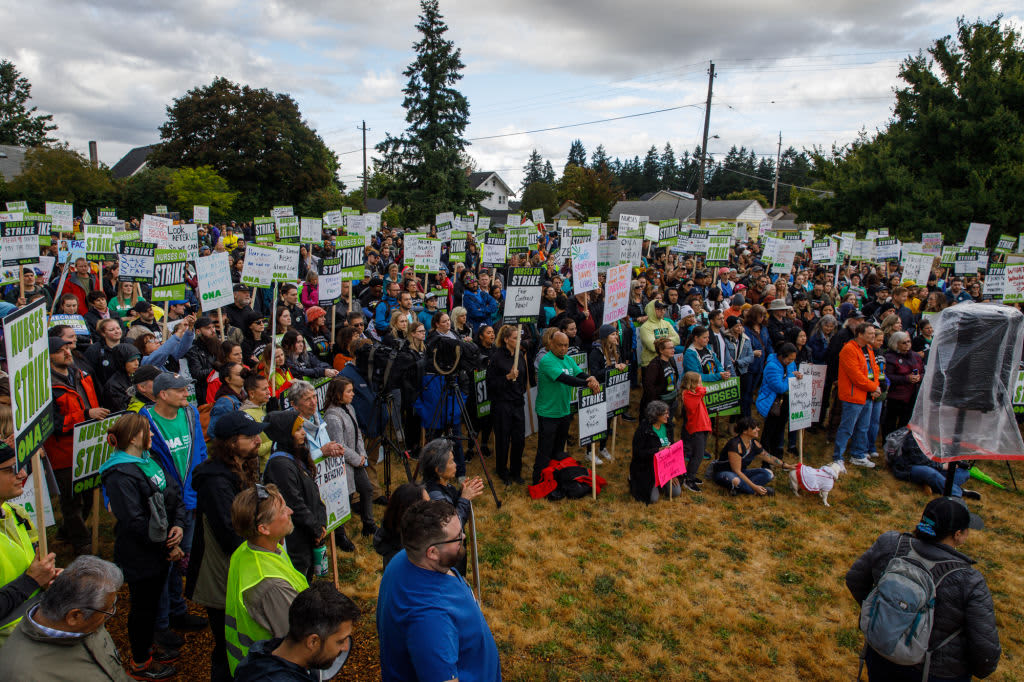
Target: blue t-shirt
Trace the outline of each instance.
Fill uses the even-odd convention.
[[[454,576],[420,568],[409,561],[403,548],[386,567],[380,586],[376,614],[382,678],[384,682],[401,681],[441,682],[457,678],[462,682],[489,682],[501,680],[500,662],[495,641],[469,586],[458,573]]]

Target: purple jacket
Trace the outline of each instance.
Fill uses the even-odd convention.
[[[910,382],[910,376],[916,368],[922,378],[925,370],[922,358],[915,352],[910,352],[903,354],[890,350],[885,356],[885,364],[886,375],[890,382],[888,399],[900,402],[912,402],[921,383],[915,384]]]

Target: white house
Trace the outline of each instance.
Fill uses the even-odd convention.
[[[474,172],[469,175],[470,186],[474,189],[491,194],[479,203],[480,207],[493,211],[509,211],[509,198],[516,195],[514,191],[494,172]]]

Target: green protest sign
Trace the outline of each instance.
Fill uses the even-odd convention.
[[[708,249],[704,264],[709,267],[720,267],[728,264],[729,260],[730,240],[730,236],[710,236]]]
[[[677,237],[679,225],[679,220],[664,220],[659,222],[658,233],[658,247],[669,247],[676,246],[678,241]]]
[[[444,311],[448,311],[448,294],[447,289],[441,288],[431,288],[428,293],[434,294],[438,310]]]
[[[254,234],[256,242],[273,242],[275,237],[275,219],[272,217],[256,217],[253,221]]]
[[[451,234],[451,240],[449,244],[449,263],[465,262],[466,250],[466,243],[470,233],[466,231],[453,230]]]
[[[1012,235],[1004,234],[1000,234],[995,250],[996,253],[1006,254],[1012,252],[1017,242],[1016,238]]]
[[[9,380],[15,444],[19,469],[33,454],[54,431],[54,423],[51,407],[52,395],[48,340],[46,300],[41,299],[13,312],[3,319],[4,339],[8,363],[11,373]]]
[[[276,218],[276,225],[278,237],[278,241],[286,242],[298,240],[300,233],[300,221],[299,217],[291,216]]]
[[[508,240],[507,245],[507,254],[529,253],[530,244],[530,235],[531,231],[528,227],[527,229],[514,229],[508,230],[507,235]]]
[[[341,281],[357,281],[362,280],[365,273],[364,257],[364,237],[356,236],[337,237],[336,242],[336,252],[341,261]]]
[[[474,383],[476,402],[476,414],[477,418],[482,418],[490,415],[491,409],[491,401],[489,400],[486,379],[487,370],[474,370]]]
[[[72,469],[73,491],[76,494],[100,487],[101,483],[99,470],[116,448],[107,442],[107,431],[125,412],[119,412],[102,419],[82,422],[74,427],[73,442],[73,465]]]
[[[155,249],[154,254],[154,269],[153,286],[150,301],[157,302],[185,299],[185,267],[187,259],[187,251],[180,249]]]
[[[720,416],[735,415],[740,413],[740,387],[738,377],[733,377],[722,381],[705,384],[707,391],[704,401],[710,416]]]
[[[88,261],[97,261],[114,260],[116,256],[113,226],[95,225],[85,225],[86,257]]]

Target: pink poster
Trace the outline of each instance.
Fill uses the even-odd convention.
[[[686,473],[685,455],[683,442],[679,441],[665,449],[655,453],[654,458],[655,482],[658,487],[665,485],[668,481],[675,477]]]
[[[631,266],[628,262],[609,268],[607,273],[605,297],[605,303],[603,324],[610,324],[627,316],[628,310],[629,291],[631,280]]]

